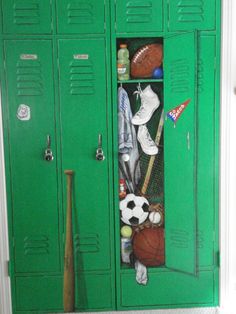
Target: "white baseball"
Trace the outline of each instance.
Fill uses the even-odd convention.
[[[161,222],[161,216],[159,212],[151,212],[149,215],[149,219],[152,223],[157,224]]]

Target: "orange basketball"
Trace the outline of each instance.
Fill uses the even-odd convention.
[[[165,257],[164,232],[164,228],[145,228],[135,233],[133,240],[133,251],[135,256],[143,265],[148,266],[158,266],[163,265],[165,261]]]

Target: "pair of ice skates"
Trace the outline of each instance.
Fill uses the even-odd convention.
[[[159,107],[160,103],[160,101],[156,93],[154,93],[150,85],[148,85],[143,91],[139,85],[138,90],[136,93],[139,94],[141,99],[141,105],[138,111],[134,116],[132,119],[132,124],[140,126],[138,128],[137,138],[139,142],[144,153],[148,155],[156,155],[158,152],[158,148],[154,141],[152,139],[147,128],[146,124],[151,118],[155,110]]]

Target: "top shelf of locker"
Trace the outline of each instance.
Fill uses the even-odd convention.
[[[128,80],[118,80],[117,83],[120,84],[125,84],[129,83],[127,84],[138,83],[163,83],[163,79],[132,79]]]

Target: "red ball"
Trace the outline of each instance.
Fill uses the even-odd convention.
[[[165,264],[165,256],[164,233],[164,228],[146,228],[135,233],[133,240],[133,251],[135,256],[143,265],[148,266],[159,266]]]

